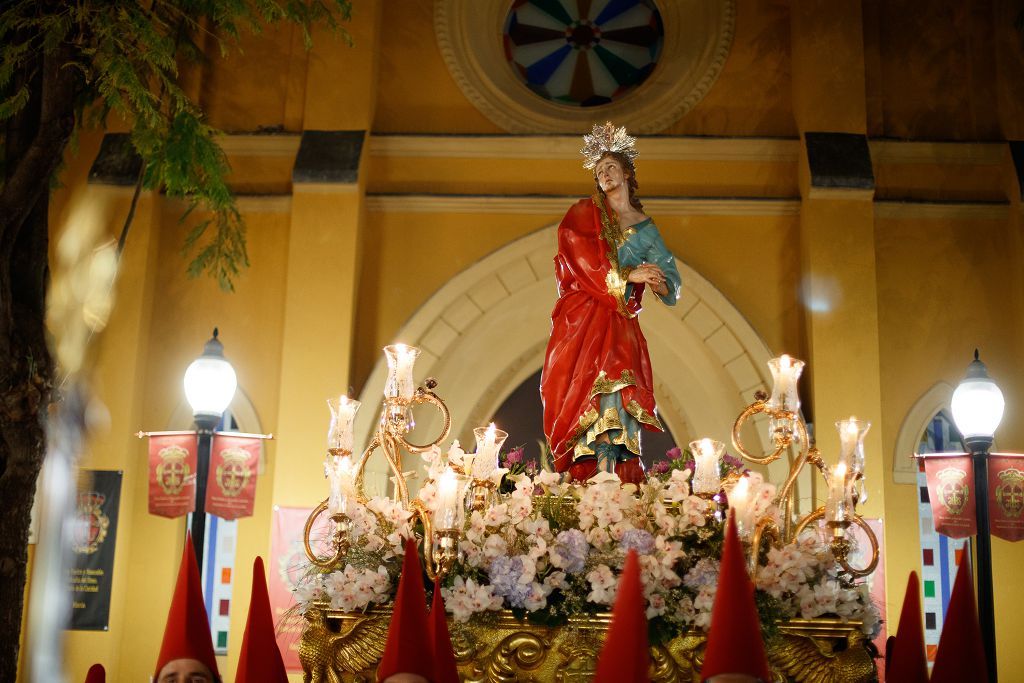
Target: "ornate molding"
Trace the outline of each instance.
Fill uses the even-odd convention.
[[[534,625],[502,611],[488,625],[451,625],[456,659],[463,680],[478,683],[512,683],[525,680],[569,682],[590,680],[610,622],[610,614],[572,618],[567,626],[552,628]],[[877,680],[875,665],[869,650],[871,644],[860,630],[860,623],[834,619],[796,620],[779,624],[781,636],[767,645],[769,660],[778,681],[805,681],[815,683],[869,683]],[[313,607],[306,616],[307,625],[300,642],[299,655],[307,681],[371,681],[384,646],[391,609],[374,607],[365,614],[345,614]],[[706,635],[702,632],[692,631],[680,634],[667,643],[651,647],[651,680],[660,683],[675,681],[699,681]]]
[[[504,57],[501,38],[501,26],[509,3],[499,0],[434,0],[434,28],[440,52],[456,84],[475,107],[495,124],[511,132],[579,132],[598,119],[610,119],[636,133],[655,133],[663,130],[681,117],[703,98],[719,75],[731,48],[735,24],[735,0],[694,0],[690,2],[663,2],[659,4],[665,29],[664,44],[661,57],[652,75],[630,95],[604,106],[585,108],[557,104],[538,97],[516,78]]]
[[[402,194],[367,194],[367,210],[389,212],[515,214],[560,216],[578,197],[558,196],[454,195]],[[677,198],[666,197],[643,197],[645,210],[652,215],[725,215],[774,216],[797,215],[800,210],[800,201],[796,199]]]
[[[369,141],[369,152],[374,157],[502,159],[579,160],[580,136],[539,136],[471,135],[451,136],[384,134],[372,136]],[[649,160],[677,161],[795,163],[800,159],[800,140],[777,138],[744,138],[662,137],[646,139],[640,136],[637,146],[641,153],[640,163]]]
[[[1009,216],[1009,203],[957,202],[893,201],[875,201],[874,210],[876,219],[941,219],[964,220],[1006,220]]]

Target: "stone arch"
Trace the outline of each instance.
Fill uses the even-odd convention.
[[[952,415],[950,406],[954,387],[946,382],[940,381],[927,390],[915,403],[907,413],[899,429],[893,456],[893,481],[898,484],[917,484],[917,463],[910,456],[917,451],[921,442],[921,438],[932,419],[941,411],[946,411],[947,415]]]
[[[453,277],[417,310],[393,340],[421,348],[416,370],[417,382],[431,375],[439,381],[437,392],[447,402],[453,419],[452,436],[471,444],[471,430],[488,418],[520,383],[541,367],[550,329],[550,312],[557,297],[552,262],[556,249],[556,225],[550,225],[506,245]],[[684,284],[682,300],[673,308],[652,300],[640,316],[655,371],[655,391],[661,417],[679,441],[706,435],[729,443],[734,418],[752,401],[755,392],[771,386],[766,362],[771,356],[769,348],[742,314],[715,286],[686,263],[676,259]],[[359,398],[367,406],[378,406],[387,374],[386,364],[381,354]],[[410,440],[424,442],[436,436],[439,425],[436,412],[426,409],[416,415],[417,425]],[[388,475],[384,458],[373,458],[367,463],[366,482],[369,490],[383,491]],[[766,426],[756,420],[742,435],[750,451],[766,449]],[[356,443],[367,443],[377,420],[375,414],[356,421]],[[780,459],[768,469],[772,481],[781,481],[789,470],[787,459]]]

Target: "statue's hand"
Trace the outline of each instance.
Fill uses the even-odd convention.
[[[665,285],[665,276],[662,270],[656,264],[643,263],[631,271],[627,277],[627,282],[638,283],[643,283],[648,285],[658,292],[667,292]]]

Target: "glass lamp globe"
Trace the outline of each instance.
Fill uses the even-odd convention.
[[[991,439],[1001,420],[1004,408],[1004,401],[1002,393],[997,385],[989,376],[985,365],[980,360],[976,349],[974,359],[970,364],[964,378],[957,387],[953,394],[951,405],[954,421],[962,436],[966,439],[976,438]]]
[[[187,399],[195,416],[211,416],[220,418],[233,398],[237,387],[237,378],[233,367],[223,356],[223,345],[218,339],[218,331],[215,327],[212,339],[205,343],[203,354],[189,365],[184,377],[184,387]]]

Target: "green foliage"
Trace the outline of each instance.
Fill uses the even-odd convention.
[[[132,144],[143,160],[142,187],[163,190],[170,197],[183,199],[189,206],[184,217],[196,210],[202,217],[187,231],[183,251],[192,257],[188,270],[190,276],[206,273],[216,278],[222,288],[230,291],[240,270],[248,265],[244,225],[226,179],[231,167],[218,143],[219,131],[207,124],[199,106],[189,98],[182,85],[181,67],[209,61],[201,45],[212,39],[222,57],[237,45],[244,31],[259,33],[265,26],[284,21],[300,26],[307,49],[312,45],[311,28],[321,24],[351,45],[351,37],[341,24],[351,19],[351,0],[123,0],[79,0],[75,2],[42,2],[22,0],[7,4],[0,17],[0,123],[23,111],[29,100],[28,82],[35,76],[44,56],[61,55],[60,68],[80,70],[86,85],[77,104],[76,126],[106,121],[111,113],[130,123]]]

